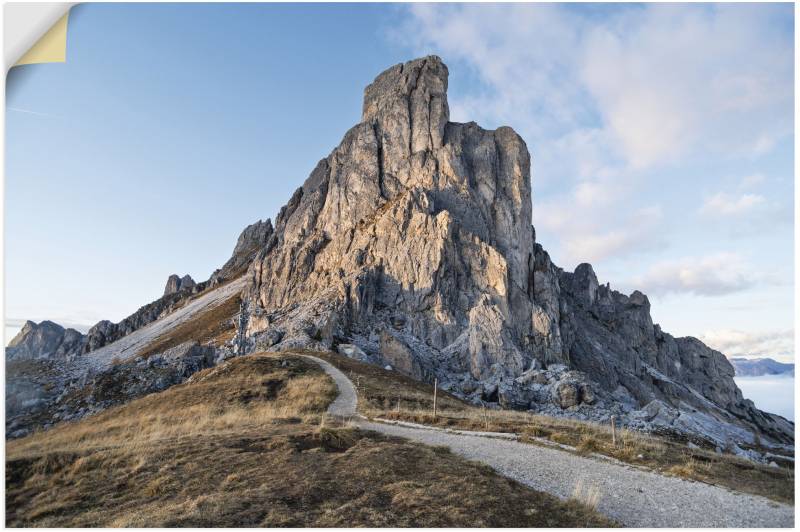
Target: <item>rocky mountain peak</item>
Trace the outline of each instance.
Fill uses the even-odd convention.
[[[429,56],[395,66],[383,72],[365,89],[362,116],[361,121],[367,123],[374,122],[381,126],[382,131],[392,131],[400,125],[401,138],[397,139],[408,146],[410,153],[439,148],[443,142],[446,125],[449,119],[449,109],[447,101],[448,69],[438,56]]]
[[[342,344],[344,352],[427,381],[437,377],[446,389],[472,400],[495,400],[507,406],[603,418],[612,406],[623,414],[655,403],[646,412],[671,412],[660,420],[645,413],[642,423],[666,422],[672,430],[683,430],[693,424],[717,427],[719,439],[747,432],[744,426],[783,441],[793,438],[790,422],[765,415],[743,399],[732,379],[733,369],[724,357],[692,339],[674,339],[652,323],[647,297],[636,291],[630,297],[599,283],[591,264],[580,264],[573,273],[558,269],[535,239],[532,223],[530,156],[524,141],[508,126],[487,131],[474,123],[450,123],[447,100],[448,70],[439,57],[429,56],[393,66],[377,76],[365,90],[361,121],[348,131],[337,148],[317,166],[276,217],[275,227],[249,267],[248,314],[242,333],[251,349],[335,349]],[[563,390],[579,392],[566,394],[578,401],[563,401]]]
[[[51,321],[46,320],[37,324],[28,319],[19,332],[9,343],[6,349],[6,360],[45,358],[53,356],[62,357],[72,353],[81,342],[83,335],[74,329],[63,327]]]

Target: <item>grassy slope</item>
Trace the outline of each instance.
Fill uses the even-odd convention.
[[[461,459],[444,449],[427,447],[346,427],[323,426],[323,412],[336,393],[332,381],[314,364],[296,357],[276,355],[251,355],[199,373],[185,383],[84,420],[6,443],[6,519],[9,526],[548,526],[603,526],[611,523],[577,501],[563,502],[499,476],[487,467]]]
[[[203,343],[210,342],[217,345],[224,343],[235,335],[235,327],[232,319],[239,313],[241,300],[239,294],[234,294],[219,305],[210,309],[205,309],[190,320],[179,325],[156,339],[142,350],[141,356],[146,357],[162,352],[190,340],[195,340]],[[206,293],[204,292],[195,296],[196,297]]]
[[[433,387],[376,366],[360,363],[339,355],[314,353],[333,364],[350,376],[354,383],[358,383],[359,409],[364,415],[459,429],[519,433],[523,440],[533,444],[542,443],[542,439],[574,447],[576,452],[583,454],[599,453],[633,464],[665,473],[708,483],[721,485],[734,490],[763,496],[785,503],[794,504],[794,464],[783,464],[780,469],[759,465],[730,454],[718,454],[712,451],[700,449],[689,449],[685,444],[623,430],[618,431],[616,445],[612,444],[610,427],[589,423],[529,414],[515,411],[483,409],[472,406],[440,390],[437,399],[438,416],[434,418],[432,414]]]

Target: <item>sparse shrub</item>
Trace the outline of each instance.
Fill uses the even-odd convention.
[[[667,471],[670,474],[684,478],[695,479],[710,472],[711,467],[711,463],[701,464],[691,456],[685,463],[671,466]]]
[[[534,438],[546,438],[552,435],[552,431],[536,425],[531,425],[526,427],[523,431],[523,435],[528,436]]]
[[[577,449],[580,453],[585,454],[589,454],[598,451],[601,447],[600,442],[594,437],[590,435],[583,435],[580,440],[579,444],[577,445]]]
[[[554,432],[549,435],[550,440],[556,443],[567,445],[571,445],[572,437],[571,439],[570,435],[564,432]]]
[[[157,477],[149,483],[144,487],[143,492],[146,497],[156,497],[160,495],[166,491],[166,485],[168,484],[168,480],[163,477]]]
[[[580,479],[576,485],[570,498],[579,503],[592,510],[596,510],[601,499],[601,494],[599,488],[593,485],[587,486],[584,483],[583,479]]]

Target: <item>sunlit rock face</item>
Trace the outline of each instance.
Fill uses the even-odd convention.
[[[352,128],[332,154],[322,161],[277,217],[274,235],[252,269],[254,303],[268,312],[309,305],[300,318],[279,325],[288,329],[281,342],[292,346],[307,339],[325,346],[351,338],[368,351],[398,353],[408,349],[418,363],[401,365],[420,376],[433,375],[442,366],[450,373],[467,373],[476,379],[518,375],[533,362],[533,281],[530,273],[533,254],[530,185],[530,158],[524,141],[510,128],[487,131],[474,124],[448,123],[447,68],[438,57],[428,57],[390,68],[365,90],[362,122]]]
[[[530,157],[525,141],[509,127],[488,131],[473,123],[450,123],[447,99],[448,69],[438,57],[431,56],[390,67],[365,89],[361,122],[349,130],[338,147],[319,164],[276,217],[274,229],[247,272],[250,278],[247,332],[251,347],[278,350],[294,348],[331,349],[339,345],[356,346],[361,357],[423,380],[439,379],[447,389],[476,401],[496,401],[509,406],[602,419],[614,412],[642,425],[660,422],[648,417],[644,407],[656,401],[690,415],[694,412],[710,417],[720,440],[760,432],[782,442],[793,441],[793,424],[759,411],[743,398],[733,382],[733,369],[724,357],[693,338],[674,339],[651,322],[649,299],[638,291],[628,296],[599,284],[591,266],[583,263],[572,273],[556,267],[536,240],[532,225]]]

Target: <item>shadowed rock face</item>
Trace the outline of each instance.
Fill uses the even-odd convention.
[[[264,248],[273,233],[273,228],[271,220],[267,219],[266,221],[259,221],[246,227],[242,232],[239,237],[231,257],[219,271],[219,276],[228,279],[232,278],[248,267],[257,253]]]
[[[733,369],[725,357],[692,338],[674,339],[652,323],[647,297],[637,291],[627,296],[600,285],[590,265],[582,264],[572,273],[560,270],[536,241],[532,225],[530,158],[525,142],[509,127],[486,131],[474,123],[450,123],[446,92],[448,70],[438,57],[431,56],[391,67],[366,88],[361,122],[349,130],[339,146],[318,165],[277,216],[275,226],[250,267],[249,310],[246,333],[253,347],[281,350],[296,347],[327,349],[343,344],[357,346],[370,360],[425,380],[437,376],[447,389],[472,399],[489,398],[511,406],[537,409],[543,398],[549,407],[580,409],[591,403],[595,417],[622,408],[621,414],[636,411],[655,401],[689,414],[698,412],[723,426],[721,437],[755,430],[780,441],[793,441],[793,424],[761,412],[743,398],[733,382]],[[564,383],[561,371],[541,372],[552,365],[572,370]]]

